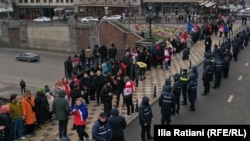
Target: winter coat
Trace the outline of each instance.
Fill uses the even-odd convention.
[[[60,91],[59,93],[59,97],[58,98],[54,100],[52,108],[58,120],[67,120],[69,115],[70,110],[69,103],[65,98],[66,93],[64,91]]]
[[[11,140],[12,134],[12,121],[10,117],[9,113],[3,113],[1,114],[0,115],[0,126],[5,126],[4,131],[4,136],[2,139],[0,136],[0,140],[2,141],[3,138],[3,141],[13,141]],[[1,135],[1,131],[0,133]]]
[[[174,101],[174,96],[171,92],[171,86],[169,85],[165,86],[164,85],[164,90],[163,90],[161,95],[159,99],[159,105],[161,108],[161,114],[164,115],[171,115],[171,112],[172,104]]]
[[[112,129],[110,124],[107,120],[104,122],[102,122],[98,119],[94,124],[92,130],[92,138],[96,141],[111,141],[112,133]]]
[[[130,77],[129,75],[130,78],[134,78],[134,80],[138,80],[139,76],[139,69],[140,69],[137,64],[133,64],[133,62],[130,67]],[[133,76],[134,77],[132,77],[132,76]]]
[[[141,126],[144,126],[144,124],[150,125],[153,117],[153,115],[151,107],[149,103],[149,98],[145,96],[144,96],[142,100],[142,102],[139,108],[139,122]]]
[[[35,100],[35,108],[37,121],[41,123],[46,121],[48,120],[49,110],[49,105],[46,95],[43,93],[37,92]]]
[[[72,107],[75,103],[75,100],[78,98],[83,97],[82,93],[81,95],[81,90],[77,89],[73,89],[73,91],[72,89],[70,93],[71,99],[71,105]]]
[[[101,75],[102,76],[95,76],[93,83],[94,83],[95,90],[98,92],[100,92],[105,83],[105,77]]]
[[[29,125],[30,124],[34,124],[36,122],[36,118],[35,111],[32,110],[35,105],[34,97],[32,95],[30,99],[28,99],[25,95],[22,100],[22,108],[23,116],[25,116],[25,124]]]
[[[79,106],[75,105],[77,104],[73,105],[73,106],[70,111],[70,114],[73,115],[74,115],[74,125],[81,126],[83,126],[87,124],[88,112],[87,105],[84,103],[83,103]]]
[[[187,39],[186,46],[187,48],[191,48],[193,44],[193,39],[192,41],[191,37],[188,37]]]
[[[111,115],[112,115],[108,120],[111,126],[112,130],[112,137],[119,137],[124,136],[123,130],[125,129],[127,125],[126,121],[124,117],[119,115],[119,111],[116,109],[112,109],[111,111]]]
[[[103,57],[107,57],[108,50],[106,46],[101,46],[99,50],[100,55]]]
[[[86,59],[93,58],[93,54],[91,50],[92,49],[87,48],[89,49],[86,49],[85,53],[85,57],[88,58]]]
[[[101,97],[103,98],[103,102],[106,103],[112,103],[112,99],[113,97],[111,94],[111,96],[108,94],[113,92],[113,90],[112,86],[110,86],[104,85],[101,91]]]
[[[11,119],[14,120],[15,120],[21,117],[22,115],[22,110],[21,103],[18,101],[14,103],[13,102],[9,103],[9,114]]]
[[[188,96],[189,101],[195,101],[197,97],[197,80],[196,80],[194,75],[191,75],[190,77],[190,81],[189,81],[187,86]]]

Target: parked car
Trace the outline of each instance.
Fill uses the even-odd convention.
[[[238,12],[237,15],[239,17],[245,16],[250,17],[250,8],[245,8],[247,9],[243,9]]]
[[[109,17],[104,16],[106,17],[103,17],[103,20],[110,21],[116,21],[121,20],[121,15],[113,15]],[[124,20],[124,17],[123,18]]]
[[[50,17],[42,16],[43,17],[39,17],[35,19],[32,20],[35,22],[50,22],[51,20],[51,18]]]
[[[23,53],[19,55],[15,56],[16,61],[25,61],[29,62],[38,61],[40,60],[40,56],[37,54],[30,52],[26,53]]]
[[[81,22],[87,22],[87,23],[91,21],[100,21],[96,18],[92,17],[85,17],[81,19]]]

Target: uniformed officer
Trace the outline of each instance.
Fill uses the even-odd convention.
[[[189,80],[187,72],[187,69],[183,69],[182,72],[182,74],[180,78],[182,86],[182,94],[183,98],[182,105],[187,105],[187,85]]]
[[[175,74],[174,77],[173,91],[174,99],[174,105],[173,110],[178,114],[179,114],[180,106],[180,97],[182,88],[181,85],[180,76],[179,74]]]
[[[197,66],[193,66],[191,69],[191,72],[189,76],[194,75],[196,80],[197,78],[198,80],[198,75]]]
[[[190,77],[190,81],[188,83],[187,87],[188,95],[188,99],[191,105],[190,106],[190,110],[188,111],[195,111],[195,103],[197,96],[197,78],[196,80],[195,75],[191,75]]]
[[[239,42],[238,43],[237,39],[233,39],[235,40],[232,42],[233,51],[233,55],[234,61],[237,61],[239,51],[240,47]]]
[[[231,53],[227,48],[224,53],[223,51],[222,58],[224,63],[223,72],[223,78],[228,78],[229,71],[230,65],[231,59],[232,61],[232,54]]]
[[[216,55],[215,58],[216,62],[215,60],[215,73],[214,71],[215,75],[215,80],[213,89],[214,88],[215,89],[220,86],[221,81],[221,77],[223,68],[223,62],[220,57],[221,56]]]
[[[204,91],[202,95],[207,95],[210,91],[210,83],[211,79],[213,76],[213,72],[211,64],[209,60],[205,59],[204,62],[204,68],[202,76],[203,86],[204,84]]]
[[[171,91],[171,86],[169,85],[166,86],[165,85],[161,95],[159,99],[159,105],[161,108],[161,116],[162,114],[161,123],[163,125],[165,125],[165,122],[168,126],[169,125],[171,121],[172,107],[174,100],[174,96]]]

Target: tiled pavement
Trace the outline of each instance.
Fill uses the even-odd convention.
[[[151,104],[157,101],[159,97],[162,87],[165,82],[165,79],[174,74],[179,72],[181,67],[184,68],[189,68],[190,64],[190,60],[192,62],[192,66],[194,65],[198,65],[203,62],[204,46],[204,41],[200,41],[202,42],[198,42],[191,48],[189,60],[182,61],[182,53],[179,53],[174,56],[171,63],[171,67],[168,71],[159,68],[155,69],[154,68],[147,72],[147,78],[143,81],[139,81],[139,87],[136,87],[134,96],[133,101],[135,105],[137,98],[140,105],[142,96],[147,95],[150,99]],[[46,127],[41,128],[37,129],[35,135],[31,136],[26,136],[28,141],[35,141],[33,140],[40,141],[59,141],[58,134],[58,120],[53,120],[52,122],[48,122]],[[89,114],[87,126],[86,130],[91,137],[91,130],[95,120],[97,120],[99,113],[103,111],[103,105],[97,106],[94,101],[90,101],[90,103],[88,106],[89,110]],[[0,83],[0,96],[8,95],[4,92],[9,93],[13,91],[19,92],[19,86],[10,86],[4,83]],[[78,140],[76,131],[71,131],[72,125],[72,118],[71,116],[68,125],[68,135],[72,141]],[[130,118],[125,117],[129,125],[136,117],[138,117],[138,113],[134,113]],[[122,106],[122,99],[119,108],[120,114],[126,116],[126,108]],[[219,40],[223,40],[217,36],[212,36],[213,46],[215,43],[219,44]],[[234,34],[242,28],[242,26],[237,23],[234,27]],[[156,97],[153,96],[154,92],[154,87],[156,87]],[[116,97],[113,97],[113,105],[115,105]],[[6,92],[7,88],[9,90]]]

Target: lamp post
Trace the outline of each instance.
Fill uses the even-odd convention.
[[[147,40],[150,42],[153,42],[154,38],[153,40],[152,31],[152,21],[153,15],[152,10],[152,6],[150,3],[148,6],[149,12],[148,16],[149,20],[149,36]]]

